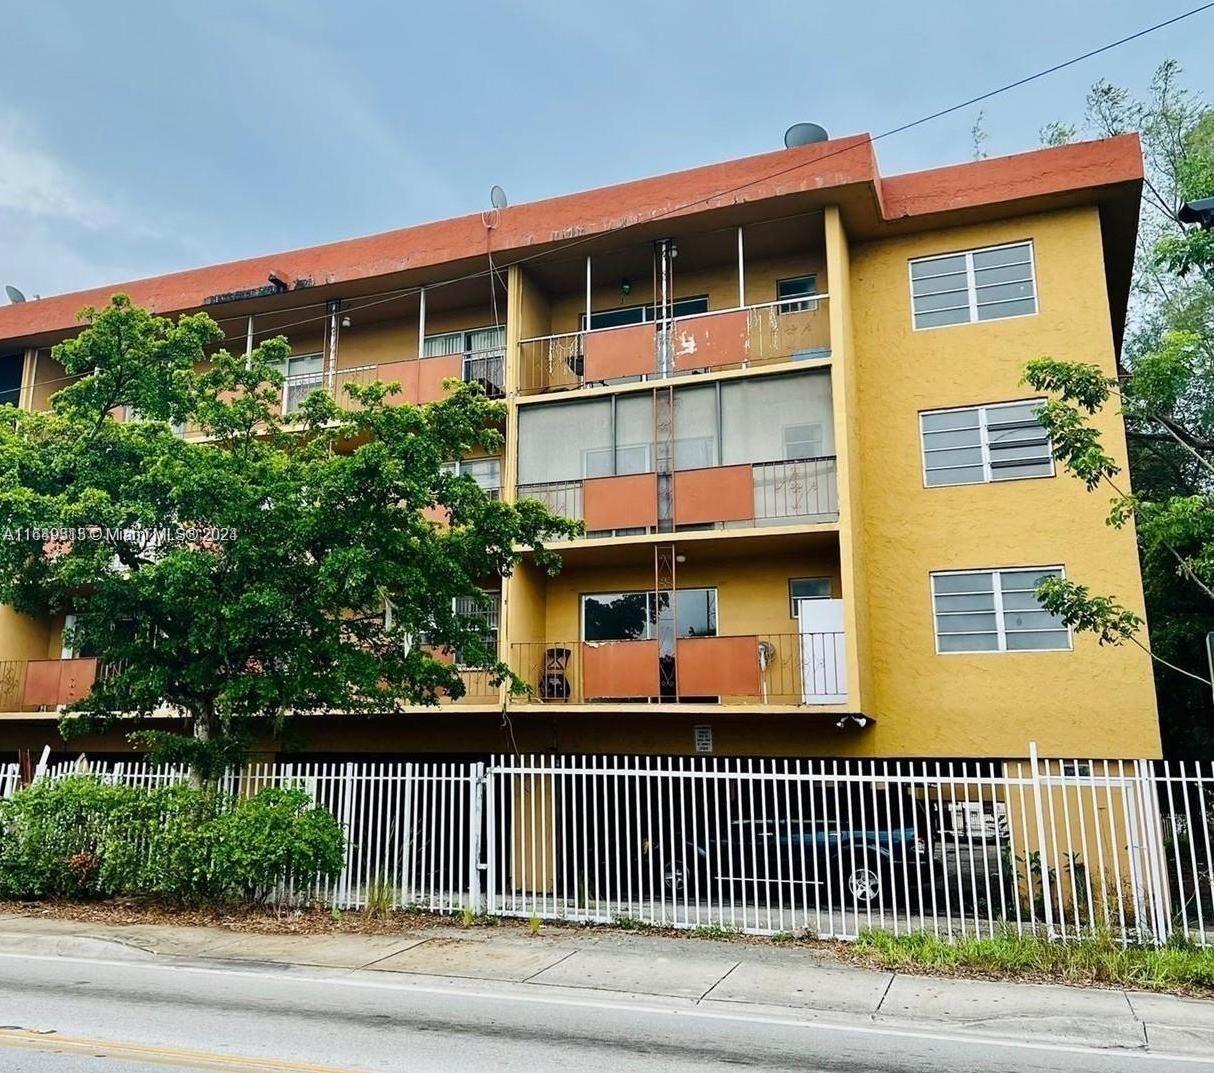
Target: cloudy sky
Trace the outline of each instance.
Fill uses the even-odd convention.
[[[778,148],[786,125],[811,118],[835,133],[880,132],[1196,6],[1198,0],[1022,0],[1009,4],[884,0],[844,4],[758,0],[619,0],[609,5],[557,0],[409,5],[389,0],[220,0],[190,5],[138,0],[7,4],[2,19],[6,75],[0,82],[0,282],[48,294],[397,227],[480,209],[497,182],[518,202]],[[984,123],[990,155],[1033,149],[1045,122],[1081,118],[1085,90],[1102,76],[1141,91],[1165,56],[1182,61],[1190,87],[1214,98],[1214,10],[987,103]],[[887,174],[971,158],[974,109],[879,143],[878,153]]]

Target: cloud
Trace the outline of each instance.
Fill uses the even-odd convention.
[[[111,206],[88,190],[87,184],[40,146],[30,126],[14,113],[0,111],[0,192],[0,209],[20,214],[65,221],[93,230],[109,229],[118,223],[118,215]]]

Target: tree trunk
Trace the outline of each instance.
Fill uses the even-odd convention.
[[[193,729],[195,740],[200,743],[209,743],[214,737],[216,727],[213,707],[208,706],[195,712]],[[203,785],[203,777],[196,762],[191,765],[190,774],[191,785],[196,789],[201,789]]]

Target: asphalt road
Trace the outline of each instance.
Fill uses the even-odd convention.
[[[238,968],[207,962],[129,961],[0,953],[0,1070],[39,1073],[142,1073],[170,1069],[236,1071],[405,1071],[409,1073],[631,1071],[710,1073],[720,1070],[929,1071],[937,1073],[973,1073],[980,1070],[1156,1073],[1214,1068],[1214,1062],[997,1038],[980,1039],[847,1021],[809,1020],[790,1011],[709,1008],[568,989],[539,994],[524,984],[502,984],[253,965]]]

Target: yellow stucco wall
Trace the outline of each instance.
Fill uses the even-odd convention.
[[[868,744],[878,754],[1024,755],[1032,738],[1047,756],[1159,756],[1160,746],[1149,657],[1134,645],[1102,649],[1091,636],[1075,636],[1073,651],[937,655],[928,575],[934,570],[1063,564],[1069,577],[1111,594],[1142,615],[1143,599],[1133,532],[1105,526],[1110,492],[1088,493],[1080,482],[1061,472],[1054,478],[932,489],[923,487],[918,416],[920,410],[1031,398],[1033,393],[1019,383],[1026,362],[1041,355],[1097,364],[1110,375],[1116,371],[1096,209],[1080,209],[851,247],[851,276],[857,401],[849,419],[858,438],[856,465],[861,503],[856,556],[866,579],[871,683],[865,707],[879,720]],[[1040,312],[1034,316],[919,331],[912,331],[907,259],[1026,239],[1034,242]],[[1097,418],[1108,450],[1124,467],[1127,451],[1120,419],[1109,411]]]

